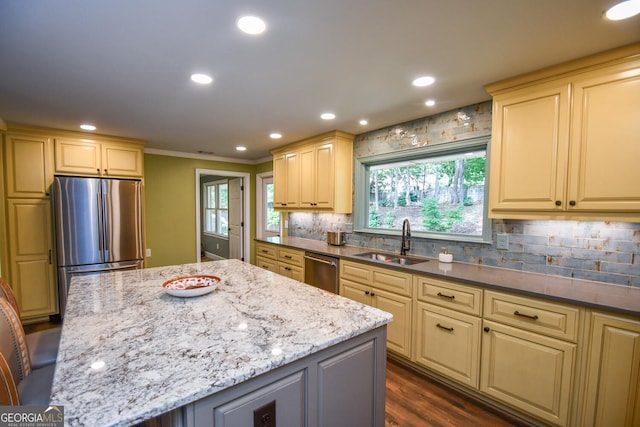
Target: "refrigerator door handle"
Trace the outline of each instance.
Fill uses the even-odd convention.
[[[98,223],[98,232],[99,246],[102,252],[102,261],[106,262],[108,258],[106,257],[105,250],[105,239],[104,220],[103,222],[104,214],[104,209],[102,189],[101,186],[98,186],[98,190],[96,196],[98,211],[99,220]]]
[[[111,271],[124,270],[130,270],[139,268],[136,264],[132,264],[130,265],[120,266],[105,268],[88,269],[78,270],[70,270],[70,272],[75,273],[83,273],[81,274],[90,273],[103,273]]]

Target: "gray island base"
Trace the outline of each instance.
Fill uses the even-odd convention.
[[[276,426],[384,426],[386,327],[393,317],[389,314],[236,260],[228,260],[76,277],[71,284],[51,399],[51,405],[65,405],[65,426],[129,426],[159,417],[163,425],[192,426],[244,426],[263,425],[275,415]],[[161,285],[167,280],[186,275],[214,275],[222,279],[218,288],[209,294],[191,298],[180,298],[166,294]]]

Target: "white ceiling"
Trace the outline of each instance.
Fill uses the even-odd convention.
[[[357,134],[490,99],[483,85],[511,76],[640,40],[640,16],[618,22],[603,21],[600,14],[611,1],[601,0],[315,0],[0,0],[0,118],[8,122],[76,130],[81,122],[95,123],[100,133],[145,139],[149,148],[195,153],[200,150],[247,161],[264,158],[273,147],[335,129]],[[243,14],[260,15],[268,24],[263,36],[249,36],[236,29],[235,22]],[[196,71],[213,74],[213,86],[197,86],[188,79]],[[426,74],[436,77],[435,85],[424,88],[411,87],[412,78]],[[338,117],[328,123],[318,117],[324,111],[333,111]],[[269,140],[268,135],[275,130],[284,134],[280,141]],[[438,102],[435,107],[426,107],[423,102],[430,97]],[[246,145],[246,153],[235,152],[235,145]],[[359,118],[368,118],[369,126],[358,125]]]

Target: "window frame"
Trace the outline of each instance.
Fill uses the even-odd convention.
[[[203,224],[203,235],[212,236],[223,239],[228,239],[228,229],[226,234],[222,234],[218,228],[220,215],[219,215],[220,211],[226,211],[228,216],[228,184],[228,180],[218,180],[216,181],[203,182],[202,187],[202,192],[203,196],[202,213],[204,219]],[[207,211],[212,210],[216,211],[215,232],[206,231],[207,217]],[[227,209],[220,208],[220,185],[227,185]],[[209,208],[209,194],[208,187],[216,186],[216,199],[215,208]]]
[[[459,242],[491,243],[492,229],[492,220],[488,217],[489,187],[490,142],[491,135],[450,142],[440,143],[429,146],[408,149],[395,152],[385,153],[362,157],[354,159],[354,232],[382,235],[400,236],[402,232],[397,229],[373,228],[368,226],[369,206],[369,176],[368,171],[370,166],[407,161],[428,157],[438,157],[473,150],[486,149],[486,160],[484,190],[483,225],[483,234],[477,236],[416,230],[412,230],[412,237]]]

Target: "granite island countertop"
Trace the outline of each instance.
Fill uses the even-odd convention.
[[[131,425],[172,410],[389,323],[393,319],[390,314],[264,270],[237,260],[220,261],[80,276],[72,280],[65,316],[51,399],[51,405],[64,405],[66,426],[120,426]],[[218,289],[208,294],[191,298],[178,298],[165,293],[161,284],[172,278],[197,274],[215,275],[222,279]]]
[[[580,279],[575,279],[538,273],[525,272],[503,268],[458,262],[442,263],[433,258],[416,257],[409,253],[407,256],[414,258],[424,258],[427,262],[401,266],[373,261],[355,255],[365,252],[378,251],[375,249],[349,245],[341,246],[332,246],[323,241],[294,237],[269,237],[255,240],[338,257],[343,259],[400,269],[411,273],[422,274],[444,279],[448,279],[483,287],[496,289],[549,299],[589,307],[613,311],[640,317],[640,288],[617,285]]]

